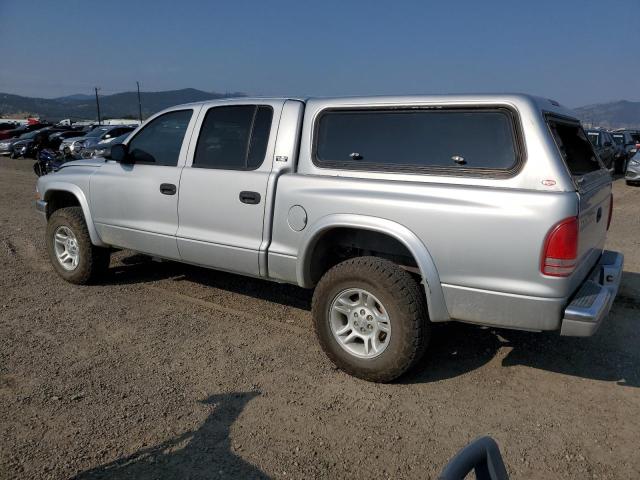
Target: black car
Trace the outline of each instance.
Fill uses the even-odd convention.
[[[76,137],[82,135],[84,131],[79,129],[68,129],[56,132],[51,134],[48,139],[49,147],[50,148],[57,151],[60,145],[64,139],[69,138]]]
[[[17,158],[22,156],[27,157],[33,157],[36,148],[49,148],[48,143],[48,138],[52,132],[60,131],[60,127],[46,127],[41,129],[26,133],[17,138],[0,141],[0,154],[9,154],[13,158]]]
[[[0,131],[0,140],[4,140],[18,137],[23,134],[44,128],[48,126],[48,124],[41,123],[37,124],[32,124],[20,126],[9,130]]]
[[[610,133],[603,130],[587,130],[588,137],[600,159],[608,170],[613,170],[614,168],[616,154],[618,150]]]
[[[635,155],[638,149],[636,144],[640,143],[640,135],[634,131],[624,130],[611,132],[614,141],[622,151],[623,157],[620,162],[620,168],[618,169],[619,173],[624,173],[626,170],[626,166],[629,159]]]

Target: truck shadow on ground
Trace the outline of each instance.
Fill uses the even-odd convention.
[[[197,430],[188,432],[154,446],[142,449],[131,455],[80,473],[73,478],[79,480],[151,479],[216,478],[269,479],[267,475],[255,466],[238,457],[231,449],[229,436],[230,428],[249,401],[260,393],[257,392],[244,392],[213,395],[201,402],[214,406],[214,410]]]
[[[279,304],[307,310],[311,310],[312,291],[300,288],[292,285],[275,283],[270,281],[253,278],[170,261],[155,262],[145,255],[134,254],[122,258],[119,265],[112,266],[104,280],[103,284],[133,284],[170,279],[177,281],[189,281],[198,283],[208,287],[215,288]]]
[[[428,353],[418,366],[400,379],[398,383],[426,383],[455,377],[480,368],[489,362],[503,349],[510,349],[501,362],[503,367],[524,366],[589,379],[615,382],[620,385],[640,387],[640,332],[638,326],[640,315],[640,299],[622,289],[612,309],[611,316],[593,337],[585,338],[560,337],[557,332],[536,333],[474,326],[455,322],[434,325]],[[105,283],[130,284],[171,278],[177,281],[188,281],[279,304],[310,311],[312,291],[292,286],[171,262],[156,263],[141,255],[132,255],[121,259],[122,265],[113,267]],[[625,271],[623,283],[640,286],[640,274]]]

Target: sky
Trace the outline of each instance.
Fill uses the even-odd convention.
[[[158,91],[191,87],[209,91],[295,97],[348,95],[525,92],[552,98],[570,107],[623,99],[640,101],[640,0],[583,1],[563,0],[499,1],[413,0],[379,1],[229,0],[224,2],[199,0],[111,0],[107,2],[79,0],[0,0],[0,92],[48,98],[80,93],[91,94],[97,85],[102,95],[135,90],[137,79],[143,91]]]

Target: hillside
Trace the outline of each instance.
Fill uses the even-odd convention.
[[[26,97],[4,93],[0,93],[0,117],[5,116],[31,114],[50,121],[57,121],[64,118],[79,119],[96,119],[95,97],[87,94],[78,94],[52,99]],[[589,105],[574,109],[578,117],[588,126],[598,126],[608,128],[640,128],[640,102],[622,100],[614,102]],[[245,96],[241,93],[225,93],[207,92],[190,88],[178,90],[141,93],[143,114],[145,118],[158,111],[173,105],[198,101],[230,97]],[[103,118],[138,117],[137,92],[124,92],[100,97],[101,114]]]
[[[53,99],[36,98],[26,97],[4,93],[0,93],[0,117],[26,113],[51,121],[57,121],[64,118],[79,119],[96,119],[96,108],[95,97],[88,95],[79,94]],[[184,103],[244,95],[240,93],[223,94],[188,88],[187,89],[157,92],[141,92],[143,117],[147,117],[152,114],[167,107]],[[102,118],[138,117],[138,104],[136,92],[125,92],[111,95],[100,96],[100,105]]]
[[[634,102],[623,100],[619,101],[601,104],[597,104],[576,108],[575,111],[581,120],[588,126],[598,126],[606,128],[640,128],[640,102]]]

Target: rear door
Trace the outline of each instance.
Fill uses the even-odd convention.
[[[597,261],[601,254],[605,243],[612,198],[612,188],[611,177],[595,153],[593,146],[578,121],[554,116],[549,116],[548,123],[565,163],[573,179],[576,186],[579,205],[579,241],[578,252],[579,266],[576,271],[577,280],[581,280]]]
[[[266,101],[258,103],[238,103],[202,108],[196,129],[197,141],[195,135],[186,165],[181,176],[178,211],[179,225],[177,234],[179,251],[182,259],[187,262],[255,276],[259,275],[259,252],[262,241],[268,180],[272,169],[272,161],[278,122],[284,101]]]

